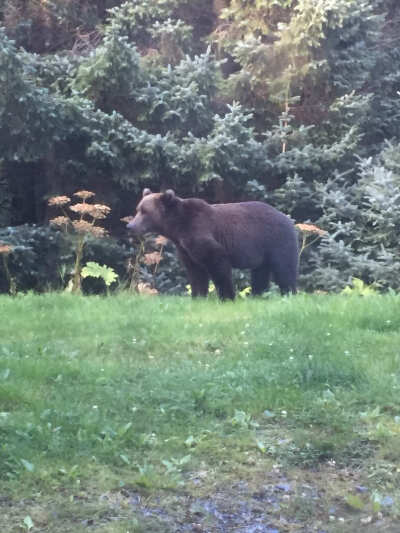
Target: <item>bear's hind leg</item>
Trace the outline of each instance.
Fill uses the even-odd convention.
[[[284,267],[280,267],[282,268],[274,270],[274,279],[280,289],[281,294],[285,295],[289,293],[295,294],[297,292],[296,287],[296,283],[297,273],[296,268]]]
[[[251,270],[251,281],[252,295],[256,296],[261,294],[267,290],[268,290],[270,281],[270,271],[268,265],[264,265],[256,269]]]

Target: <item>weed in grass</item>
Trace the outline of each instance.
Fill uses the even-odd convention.
[[[141,464],[143,465],[137,464],[135,465],[138,473],[132,477],[131,482],[133,485],[147,489],[163,488],[165,484],[165,479],[162,473],[158,471],[153,465],[148,463]]]
[[[298,522],[303,524],[307,524],[311,523],[318,518],[321,512],[316,498],[304,492],[301,494],[297,494],[292,498],[287,500],[286,508],[286,512],[291,516]]]

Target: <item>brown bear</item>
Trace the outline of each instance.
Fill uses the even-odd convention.
[[[232,281],[232,268],[250,269],[252,294],[259,295],[268,288],[271,275],[283,293],[296,292],[296,283],[298,263],[298,240],[296,231],[292,222],[288,217],[268,204],[256,201],[212,205],[201,199],[195,198],[181,199],[171,190],[161,193],[153,193],[148,189],[144,189],[142,199],[138,205],[135,217],[128,223],[127,228],[137,234],[158,233],[173,241],[176,246],[180,259],[186,269],[192,291],[192,296],[206,296],[208,292],[209,280],[213,281],[221,299],[234,299],[234,289]]]

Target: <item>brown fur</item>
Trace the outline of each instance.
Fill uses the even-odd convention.
[[[142,234],[150,232],[164,235],[175,243],[181,261],[186,268],[194,296],[207,296],[209,280],[213,280],[221,299],[233,299],[232,268],[251,269],[252,294],[260,294],[268,288],[271,275],[279,286],[282,293],[296,292],[297,265],[298,261],[297,235],[293,224],[287,216],[267,204],[260,202],[249,202],[212,205],[198,198],[183,199],[176,196],[173,190],[169,190],[164,193],[152,193],[145,188],[134,219],[126,226],[135,233]]]

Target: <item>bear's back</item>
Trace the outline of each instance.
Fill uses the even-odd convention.
[[[268,204],[254,201],[255,202],[243,202],[227,204],[212,204],[213,211],[212,224],[214,228],[213,235],[215,239],[223,245],[230,257],[232,265],[237,268],[256,268],[264,262],[267,257],[271,258],[277,254],[284,248],[288,248],[292,257],[297,257],[297,235],[292,221],[284,214]]]
[[[220,218],[225,221],[240,222],[248,224],[256,223],[257,224],[262,223],[274,226],[284,226],[289,227],[293,226],[292,221],[286,215],[267,203],[256,201],[247,201],[249,202],[244,202],[221,204],[212,204],[213,209],[219,219]]]

